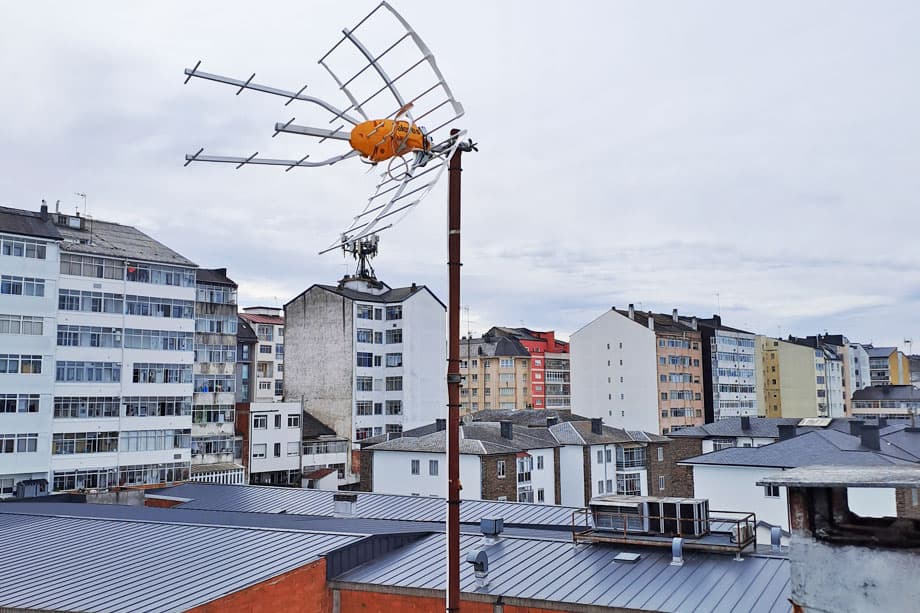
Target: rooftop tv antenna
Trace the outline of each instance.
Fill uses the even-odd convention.
[[[343,30],[343,36],[318,61],[329,74],[342,95],[338,103],[306,94],[307,84],[293,92],[257,83],[253,72],[245,81],[200,71],[201,60],[185,72],[187,84],[193,77],[231,85],[239,96],[246,89],[283,97],[285,107],[298,100],[327,118],[325,127],[295,125],[296,116],[275,124],[273,138],[282,133],[311,137],[318,145],[328,141],[348,142],[348,147],[330,156],[312,160],[310,152],[297,159],[260,158],[258,152],[242,157],[203,155],[204,148],[185,156],[187,166],[193,162],[229,163],[241,167],[254,164],[283,166],[287,172],[295,168],[328,166],[353,158],[383,169],[365,205],[323,253],[341,248],[359,260],[357,274],[374,274],[369,262],[377,252],[377,234],[395,225],[430,192],[446,169],[449,175],[448,220],[449,317],[448,396],[448,425],[447,570],[446,611],[460,611],[460,505],[459,452],[460,374],[459,364],[460,296],[460,180],[462,152],[475,151],[475,146],[455,124],[465,113],[441,73],[430,50],[402,16],[386,2],[382,2],[352,28]]]

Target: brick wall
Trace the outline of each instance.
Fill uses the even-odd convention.
[[[656,496],[694,497],[694,488],[692,467],[678,466],[677,462],[702,454],[702,439],[694,438],[672,438],[669,443],[649,444],[648,463],[649,495]],[[665,480],[665,490],[658,490],[659,476],[663,476]],[[663,461],[658,461],[658,447],[662,448]]]
[[[583,453],[584,497],[584,504],[588,505],[592,497],[592,489],[593,485],[591,482],[591,463],[590,446],[583,446]]]
[[[913,490],[909,489],[896,489],[896,501],[897,517],[902,518],[920,519],[920,491]],[[914,504],[914,491],[917,495],[917,505]]]
[[[177,499],[173,500],[152,498],[146,497],[144,501],[144,506],[150,507],[169,508],[177,505],[182,503],[183,501]]]
[[[332,610],[331,590],[327,589],[325,559],[321,558],[315,562],[233,593],[189,610],[195,613],[226,613],[230,611],[245,611],[249,613],[296,613],[305,612],[328,613]]]
[[[359,485],[360,491],[373,492],[373,451],[368,449],[359,450],[360,457],[359,461],[360,471]]]
[[[339,609],[330,613],[427,613],[444,610],[445,604],[444,597],[428,597],[405,593],[385,593],[373,591],[339,590]],[[460,610],[464,613],[555,613],[568,609],[553,609],[507,604],[495,604],[487,602],[465,600],[461,597]]]
[[[481,456],[482,476],[482,500],[497,500],[503,496],[509,501],[517,501],[516,454],[496,454],[494,455]],[[497,472],[497,461],[505,461],[505,478],[499,478]]]
[[[241,446],[242,444],[242,463],[245,468],[246,483],[248,484],[250,455],[250,403],[236,403],[235,420],[234,426],[236,434],[242,437]]]

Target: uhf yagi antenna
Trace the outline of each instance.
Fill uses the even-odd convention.
[[[281,133],[307,136],[322,142],[330,140],[347,142],[347,148],[337,155],[314,161],[308,153],[296,160],[260,157],[258,152],[242,157],[203,155],[204,148],[186,156],[186,165],[199,161],[235,164],[237,169],[252,164],[283,166],[287,172],[294,168],[328,166],[354,157],[373,165],[385,165],[375,189],[363,208],[324,253],[340,247],[355,254],[364,238],[391,227],[424,198],[437,182],[454,151],[461,146],[472,149],[472,143],[462,141],[466,132],[449,129],[464,114],[463,107],[454,97],[427,46],[401,15],[386,2],[382,2],[353,28],[343,30],[343,37],[319,59],[319,63],[331,76],[343,98],[339,104],[306,94],[307,84],[290,91],[256,83],[254,73],[242,80],[199,71],[200,61],[185,71],[187,84],[193,77],[232,85],[238,95],[247,89],[285,98],[285,107],[297,100],[321,110],[327,121],[323,127],[297,125],[294,117],[275,124],[273,137]]]

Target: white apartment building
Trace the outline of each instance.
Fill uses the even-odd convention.
[[[17,438],[12,463],[0,458],[0,482],[5,496],[25,476],[48,479],[53,490],[161,483],[188,479],[190,464],[194,332],[195,264],[130,226],[50,212],[43,206],[41,213],[0,208],[0,232],[3,236],[0,259],[0,321],[9,321],[10,341],[6,341],[0,383],[6,406],[15,393],[16,414],[0,413],[0,434]]]
[[[633,320],[622,315],[612,308],[572,334],[570,340],[571,384],[572,411],[588,417],[599,418],[617,428],[655,432],[659,432],[658,411],[658,379],[654,319],[651,327],[639,325]]]
[[[247,321],[256,333],[258,341],[254,349],[255,373],[255,384],[251,394],[254,402],[281,402],[284,397],[283,380],[285,346],[284,341],[285,322],[280,308],[258,306],[245,308],[239,316]]]
[[[847,351],[849,358],[847,366],[849,379],[848,378],[850,398],[854,392],[870,386],[870,371],[869,354],[865,347],[861,344],[852,342],[847,345]]]
[[[250,484],[279,485],[300,484],[302,469],[302,410],[300,402],[255,402],[250,404],[248,416],[249,440],[249,462]]]
[[[227,277],[227,269],[198,269],[196,279],[194,393],[192,420],[191,467],[191,480],[231,484],[246,484],[245,467],[241,464],[242,438],[235,431],[235,404],[237,380],[236,373],[238,315],[237,310],[237,285]]]
[[[339,436],[358,441],[380,434],[395,433],[430,422],[446,412],[446,376],[445,307],[428,288],[418,285],[394,289],[374,279],[348,277],[336,286],[314,285],[285,305],[285,323],[286,353],[290,358],[284,373],[284,386],[288,398],[304,399],[306,411],[332,428]],[[353,481],[350,456],[346,476]]]

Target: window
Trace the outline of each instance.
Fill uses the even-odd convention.
[[[282,426],[282,415],[280,414],[275,414],[274,417],[274,428],[279,430]]]
[[[402,415],[402,406],[400,400],[386,400],[386,415]]]
[[[357,367],[371,367],[373,364],[373,354],[366,352],[357,352]]]
[[[598,494],[603,494],[604,492],[604,481],[599,479],[597,483],[598,487]]]
[[[361,428],[356,428],[356,434],[355,438],[359,441],[364,440],[372,436],[372,428],[366,427]]]
[[[496,468],[497,468],[497,477],[501,479],[506,478],[506,469],[504,460],[498,460]]]
[[[386,344],[398,344],[403,342],[402,337],[402,328],[398,329],[392,329],[386,331]]]
[[[499,367],[502,368],[513,368],[513,358],[500,358],[499,363]]]
[[[236,289],[231,286],[220,285],[197,282],[196,289],[196,300],[199,302],[222,304],[237,304],[237,294]]]
[[[608,449],[604,449],[605,457],[605,462],[608,463],[612,462],[612,450]]]
[[[410,460],[410,471],[412,475],[420,475],[420,461],[416,459]]]
[[[41,297],[45,296],[45,280],[36,278],[4,275],[0,276],[0,294],[19,295]]]
[[[374,332],[374,344],[382,344],[383,342],[383,333],[381,332]]]
[[[658,483],[658,489],[660,490],[664,490],[665,488],[665,477],[663,476],[659,476]]]
[[[259,353],[262,354],[271,354],[272,352],[272,345],[268,344],[263,344],[259,346]]]
[[[287,442],[287,456],[296,456],[300,454],[300,450],[301,446],[299,442]]]
[[[544,458],[542,455],[538,455],[537,458],[537,462],[536,469],[539,470],[543,470],[544,468]]]
[[[401,391],[403,388],[403,378],[399,376],[388,377],[386,379],[386,391]]]
[[[126,270],[126,281],[186,287],[195,287],[195,270],[155,264],[128,262]]]
[[[148,363],[134,363],[132,371],[132,382],[137,383],[193,383],[192,364],[170,364]],[[59,373],[61,368],[61,364],[59,361],[58,366]],[[89,380],[101,380],[99,379],[86,379]],[[120,366],[116,363],[116,369]]]
[[[374,355],[373,360],[373,366],[376,367],[380,367],[382,364],[382,356],[378,355]]]
[[[356,402],[356,414],[360,416],[365,416],[372,415],[372,407],[373,403],[370,401],[360,400]]]
[[[613,489],[613,482],[611,479],[607,479],[609,480],[606,480],[606,492],[608,493],[612,493]]]
[[[253,415],[253,429],[268,429],[268,415]]]
[[[188,397],[125,397],[121,399],[124,406],[124,416],[129,417],[176,416],[187,416],[192,414],[192,399]],[[89,401],[89,416],[93,416],[93,401],[97,401],[97,407],[101,401],[108,400],[103,398],[72,398],[71,400],[77,403],[81,411],[85,409],[83,405],[85,401]],[[57,412],[57,402],[61,399],[56,399],[56,414]],[[226,407],[232,411],[232,406]],[[78,417],[84,417],[81,413]],[[111,399],[117,401],[117,398]]]
[[[545,501],[545,493],[543,488],[538,488],[537,491],[537,502],[540,503],[544,503]]]
[[[0,414],[5,413],[35,413],[39,412],[40,402],[40,396],[37,394],[15,394],[5,393],[0,395]]]
[[[29,335],[43,335],[43,317],[23,315],[10,315],[0,314],[0,334]]]
[[[274,381],[274,396],[283,396],[283,380],[278,379]]]
[[[115,431],[108,432],[62,433],[56,433],[52,435],[52,454],[57,455],[100,453],[114,452],[118,451],[119,432]]]
[[[194,375],[194,390],[198,392],[235,392],[236,379],[234,375]],[[260,383],[260,389],[264,389]]]
[[[295,414],[287,415],[287,428],[300,428],[300,416]]]
[[[775,485],[768,485],[764,487],[764,493],[765,497],[778,498],[780,497],[780,487]]]
[[[0,255],[18,257],[22,257],[38,259],[46,259],[46,243],[32,239],[22,238],[5,235],[0,237]]]
[[[195,347],[194,342],[194,334],[190,332],[185,332],[161,330],[149,330],[128,328],[124,330],[124,347],[129,348],[176,351],[191,351],[195,349],[195,360],[202,362],[235,362],[236,352],[236,345],[202,345]],[[121,331],[117,329],[110,329],[117,336]],[[116,337],[116,342],[120,342]],[[120,346],[116,344],[112,346]]]
[[[439,462],[436,460],[429,460],[429,476],[438,476],[438,468]]]
[[[597,450],[597,463],[601,465],[604,461],[604,457],[603,450]]]
[[[401,424],[386,424],[384,429],[387,434],[393,434],[402,433],[403,429]]]
[[[735,447],[735,439],[731,438],[712,438],[713,448],[714,451],[718,451],[726,448]]]
[[[274,450],[273,448],[274,453],[274,457],[281,457],[281,443],[274,443]]]
[[[356,334],[356,339],[358,343],[373,343],[373,330],[369,329],[362,328],[358,328]]]
[[[356,391],[373,391],[373,381],[372,377],[366,376],[357,376],[356,379]]]
[[[61,253],[60,258],[60,273],[69,275],[120,280],[124,279],[125,264],[119,260],[73,254]]]
[[[383,413],[383,403],[381,402],[374,402],[373,405],[373,414],[376,415],[382,415]]]
[[[121,431],[120,436],[119,450],[123,452],[172,450],[192,447],[190,429],[180,430],[171,430],[155,430]],[[224,440],[224,448],[219,444],[213,444],[213,441],[206,441],[205,449],[212,453],[220,453],[226,450],[232,453],[233,447],[232,437]],[[196,450],[201,451],[201,445],[196,442]]]
[[[386,367],[400,367],[403,365],[402,358],[402,353],[386,353]]]
[[[188,319],[194,318],[194,302],[186,300],[130,295],[125,295],[124,300],[124,312],[128,315]],[[80,301],[83,294],[92,294],[92,292],[76,292],[76,290],[59,290],[59,308],[63,310],[91,310],[80,308]],[[104,308],[108,308],[111,301],[113,310],[117,304],[118,309],[104,312],[121,312],[120,302],[123,296],[117,294],[104,294]],[[232,331],[228,329],[228,333],[236,333],[237,319],[233,317]],[[201,332],[206,332],[203,325],[196,322],[196,329]],[[74,300],[77,300],[77,307],[73,308]],[[210,319],[207,327],[211,326]]]
[[[0,454],[25,453],[37,452],[38,433],[18,434],[13,433],[5,434],[0,433]]]
[[[0,374],[40,374],[42,371],[42,356],[34,355],[0,354]]]
[[[266,457],[267,449],[267,444],[263,443],[259,444],[252,444],[252,459],[262,459]]]
[[[386,320],[397,320],[402,319],[402,305],[392,305],[386,307]]]
[[[657,461],[661,462],[662,461],[664,460],[663,453],[663,447],[659,446],[657,449]]]
[[[641,495],[641,478],[640,473],[617,474],[617,494],[622,495]]]
[[[369,320],[373,319],[373,307],[369,305],[365,305],[357,304],[356,307],[356,317],[359,319],[365,319]]]

